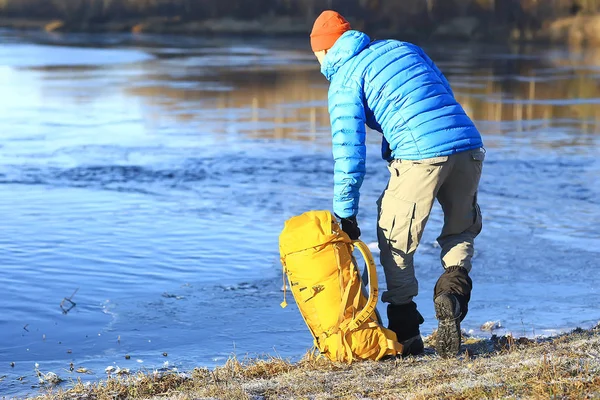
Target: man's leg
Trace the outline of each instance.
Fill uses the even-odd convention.
[[[440,355],[450,357],[458,354],[461,339],[460,324],[468,312],[468,304],[471,295],[472,283],[469,273],[471,269],[471,261],[474,251],[474,239],[480,232],[482,228],[482,219],[480,209],[477,203],[477,192],[482,170],[484,155],[483,150],[478,150],[460,153],[452,156],[454,163],[452,170],[439,191],[437,197],[444,212],[444,226],[438,242],[442,248],[441,257],[442,264],[445,270],[438,280],[434,289],[434,303],[439,324],[437,335],[437,350]]]
[[[405,354],[417,354],[423,351],[423,345],[419,329],[423,319],[412,300],[418,293],[418,284],[414,270],[413,257],[420,241],[434,201],[437,193],[449,171],[448,156],[416,162],[395,160],[389,167],[391,175],[388,186],[378,201],[378,239],[381,263],[386,277],[387,289],[382,296],[382,301],[389,303],[387,311],[390,329],[396,333],[399,341],[405,345]]]

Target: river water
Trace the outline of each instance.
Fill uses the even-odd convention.
[[[311,345],[311,338],[295,305],[282,310],[282,277],[278,254],[278,236],[287,218],[311,209],[331,209],[332,163],[326,104],[327,84],[305,42],[144,36],[46,36],[0,32],[0,277],[3,305],[0,317],[0,394],[20,397],[40,391],[35,370],[55,372],[64,379],[102,379],[108,366],[135,369],[215,367],[235,354],[238,358],[275,355],[298,360]],[[600,206],[600,133],[600,51],[542,47],[518,48],[460,44],[425,47],[452,83],[457,96],[483,133],[487,153],[480,193],[485,228],[478,239],[473,271],[474,289],[469,315],[462,326],[473,335],[488,337],[479,327],[487,321],[500,321],[498,332],[530,336],[547,335],[580,326],[591,327],[600,319]],[[435,240],[443,219],[437,205],[415,259],[421,294],[415,299],[426,320],[421,331],[428,336],[436,326],[431,297],[434,283],[441,272]],[[386,184],[388,171],[379,156],[380,135],[369,131],[368,172],[362,191],[360,221],[364,239],[376,253],[376,200]],[[81,374],[68,368],[87,368],[92,374]],[[381,290],[385,283],[380,271]]]

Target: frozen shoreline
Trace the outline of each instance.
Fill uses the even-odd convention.
[[[71,389],[51,391],[37,399],[93,399],[109,395],[121,398],[150,399],[156,398],[183,399],[193,398],[248,399],[317,398],[321,399],[355,397],[370,399],[412,398],[417,399],[434,398],[463,399],[565,396],[569,398],[595,397],[600,394],[600,326],[589,330],[578,329],[570,333],[547,339],[532,341],[524,338],[502,337],[484,341],[468,339],[457,359],[446,360],[438,358],[429,348],[424,356],[380,362],[368,362],[345,365],[334,364],[322,359],[316,360],[308,356],[298,363],[291,363],[279,358],[242,362],[231,358],[225,365],[214,370],[196,369],[188,373],[181,373],[176,371],[116,376],[91,385],[77,384]]]

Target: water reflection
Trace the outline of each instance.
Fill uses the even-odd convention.
[[[203,123],[208,118],[223,122],[215,125],[215,133],[225,133],[231,129],[256,137],[287,138],[307,140],[327,140],[326,129],[329,119],[326,106],[327,82],[319,72],[316,63],[288,68],[273,69],[268,66],[254,65],[251,69],[225,66],[217,67],[199,57],[194,69],[170,61],[168,74],[158,74],[152,71],[134,78],[123,90],[129,95],[141,98],[149,108],[149,117],[156,121],[174,119],[191,123]],[[450,54],[434,50],[432,54],[452,82],[458,99],[470,115],[481,124],[486,134],[495,134],[510,130],[518,133],[553,127],[567,127],[580,131],[579,140],[587,141],[586,134],[598,133],[600,118],[600,92],[597,79],[600,73],[600,53],[589,49],[582,59],[568,52],[538,50],[530,54],[496,54],[493,58],[485,54]],[[207,69],[210,73],[196,73]],[[495,125],[485,124],[490,122],[500,123]],[[569,145],[564,140],[559,145]]]
[[[128,65],[128,69],[98,85],[98,72],[88,66],[70,67],[35,67],[43,72],[43,92],[50,97],[55,88],[64,96],[65,84],[76,81],[78,86],[69,88],[75,93],[64,100],[81,101],[103,94],[108,87],[119,87],[124,95],[141,101],[145,108],[145,118],[150,126],[159,126],[173,120],[199,127],[211,123],[211,134],[223,134],[232,130],[256,137],[307,140],[328,140],[327,84],[310,52],[299,50],[268,50],[247,46],[189,50],[167,49],[146,49],[154,52],[155,60]],[[519,133],[565,125],[578,130],[585,142],[585,135],[598,132],[600,119],[600,91],[598,78],[600,74],[600,50],[588,48],[584,51],[561,49],[527,48],[515,49],[495,48],[493,54],[477,45],[457,50],[431,46],[427,49],[451,81],[458,99],[469,114],[481,124],[484,133],[495,134],[510,130]],[[86,86],[86,81],[94,81],[91,87]],[[491,122],[512,124],[487,124]]]
[[[222,134],[232,130],[247,134],[254,137],[289,138],[304,140],[315,140],[318,129],[328,123],[328,115],[326,105],[327,87],[317,82],[325,80],[318,71],[298,68],[291,70],[227,70],[219,71],[218,75],[208,77],[189,75],[181,79],[173,79],[165,75],[153,75],[141,77],[130,87],[125,89],[127,94],[141,97],[150,110],[156,110],[152,117],[156,124],[173,119],[190,123],[211,123],[211,134]]]

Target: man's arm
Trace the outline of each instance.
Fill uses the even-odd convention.
[[[365,111],[364,110],[362,88],[357,82],[346,82],[345,84],[332,87],[329,92],[329,109],[332,131],[332,150],[335,163],[334,170],[334,190],[333,209],[335,214],[341,218],[355,217],[358,212],[359,196],[359,190],[362,184],[365,173],[366,145]]]

